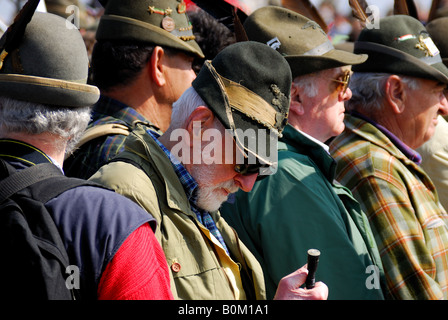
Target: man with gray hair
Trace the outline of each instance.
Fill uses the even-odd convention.
[[[368,217],[380,252],[386,278],[388,296],[394,299],[448,299],[448,214],[440,204],[435,186],[424,170],[420,167],[421,157],[415,150],[431,138],[436,128],[438,116],[448,114],[448,103],[444,93],[448,80],[448,70],[442,61],[440,53],[422,23],[409,16],[398,15],[380,19],[380,29],[364,29],[355,43],[354,52],[368,54],[370,58],[363,64],[353,67],[354,75],[350,86],[354,95],[347,105],[346,130],[332,141],[330,151],[337,162],[337,179],[352,190]]]
[[[154,218],[128,199],[102,187],[76,179],[64,177],[62,169],[65,154],[75,145],[85,129],[90,118],[90,106],[98,100],[99,90],[95,87],[87,84],[88,60],[86,49],[80,33],[75,27],[66,27],[67,20],[53,14],[36,12],[22,35],[8,31],[0,41],[7,54],[2,54],[2,64],[0,68],[0,172],[3,183],[9,178],[26,175],[42,168],[50,170],[51,176],[32,185],[32,189],[25,188],[10,196],[16,203],[26,196],[41,203],[49,215],[43,226],[47,227],[56,226],[50,237],[66,249],[62,252],[48,240],[49,235],[35,226],[37,213],[24,207],[17,224],[5,220],[6,214],[2,207],[2,260],[0,271],[6,277],[2,284],[8,299],[70,299],[70,287],[63,284],[58,296],[53,287],[47,287],[32,276],[44,272],[35,266],[26,269],[20,261],[25,261],[31,254],[22,248],[21,241],[9,241],[26,237],[18,234],[18,227],[26,217],[31,230],[35,232],[32,239],[43,239],[37,242],[40,251],[48,260],[43,259],[44,271],[56,265],[49,257],[66,255],[65,259],[60,260],[64,267],[60,273],[54,271],[49,278],[64,280],[67,275],[62,274],[70,265],[78,270],[76,284],[76,298],[89,300],[104,299],[172,299],[167,268],[162,250],[154,235],[156,224]],[[49,189],[57,191],[44,201],[39,195],[47,193]],[[72,188],[65,188],[66,184],[77,182]],[[16,43],[16,47],[6,47],[12,43]],[[46,179],[55,176],[57,181]]]

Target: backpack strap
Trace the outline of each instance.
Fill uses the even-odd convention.
[[[10,197],[17,192],[45,179],[49,178],[63,175],[61,171],[53,164],[49,163],[43,163],[41,164],[35,165],[22,170],[16,172],[10,175],[1,181],[0,182],[0,203],[6,199]],[[5,167],[11,166],[2,159],[0,159]]]
[[[86,130],[80,140],[76,146],[77,149],[86,143],[101,136],[114,134],[129,135],[131,129],[127,126],[120,123],[109,123],[107,124],[103,124],[94,126]]]
[[[44,203],[67,190],[83,185],[88,185],[107,189],[102,185],[82,179],[66,177],[61,171],[61,170],[51,163],[41,163],[22,170],[16,171],[4,179],[0,181],[0,203],[7,199],[16,193],[37,183],[40,182],[39,186],[31,189],[33,192],[33,198]],[[15,170],[12,166],[2,159],[0,159],[2,165],[7,168],[10,167]]]

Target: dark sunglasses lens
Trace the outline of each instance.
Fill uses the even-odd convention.
[[[254,174],[259,173],[259,171],[262,166],[258,164],[236,164],[234,168],[235,172],[236,172],[243,175],[250,175]]]

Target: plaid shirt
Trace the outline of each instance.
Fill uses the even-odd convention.
[[[106,135],[93,140],[87,143],[77,150],[64,162],[64,170],[67,175],[87,179],[97,171],[102,166],[123,150],[124,142],[127,136],[119,134],[114,135]],[[93,108],[92,113],[92,119],[89,124],[88,128],[101,124],[118,123],[125,125],[132,130],[134,121],[138,121],[149,122],[134,109],[116,100],[102,95]]]
[[[403,148],[403,144],[389,132],[380,129],[374,124],[353,116],[346,115],[346,130],[331,143],[330,152],[338,164],[336,179],[352,190],[353,194],[359,201],[370,222],[381,256],[390,297],[397,299],[448,299],[448,215],[439,202],[437,193],[433,184],[428,176],[417,164],[409,148]]]
[[[230,255],[224,240],[215,223],[213,219],[208,212],[201,209],[197,207],[197,203],[198,195],[197,197],[198,187],[197,183],[194,179],[180,162],[177,161],[177,163],[172,162],[173,168],[181,183],[189,200],[190,206],[192,210],[196,215],[197,219],[210,231],[221,244],[226,251],[228,255]],[[158,133],[150,131],[149,129],[146,129],[147,133],[154,139],[158,146],[162,149],[169,159],[172,159],[172,155],[168,149],[160,143],[158,139],[160,135]]]

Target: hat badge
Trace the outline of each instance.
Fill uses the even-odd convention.
[[[173,11],[172,9],[168,7],[168,8],[164,10],[165,9],[160,9],[153,6],[148,6],[148,7],[147,11],[151,14],[156,13],[156,14],[165,15],[171,15]]]
[[[438,49],[431,38],[429,37],[424,38],[421,34],[418,39],[419,43],[415,45],[416,48],[425,52],[426,57],[430,56],[432,57],[437,55],[440,53]]]
[[[280,39],[279,41],[278,37],[274,37],[274,38],[268,41],[267,44],[269,46],[275,50],[278,50],[276,49],[280,48],[281,44]]]
[[[167,31],[170,32],[174,30],[176,26],[173,18],[169,17],[173,12],[173,10],[169,7],[165,9],[160,9],[153,6],[148,6],[148,10],[147,11],[151,14],[156,13],[154,14],[159,14],[165,16],[163,19],[161,23],[162,28]]]

